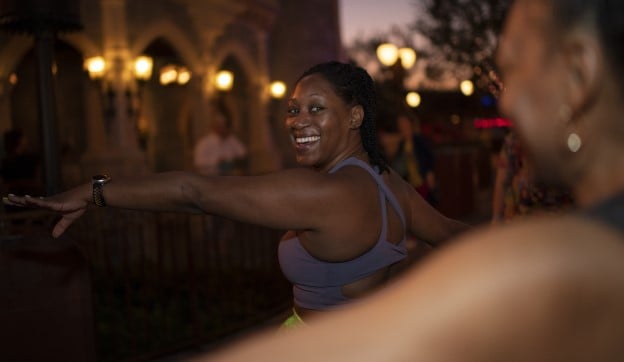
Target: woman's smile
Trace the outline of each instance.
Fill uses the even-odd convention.
[[[292,138],[295,148],[297,152],[304,152],[309,150],[319,143],[319,142],[321,138],[320,136],[292,136]]]

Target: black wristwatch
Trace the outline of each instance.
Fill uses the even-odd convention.
[[[111,179],[108,175],[104,174],[99,175],[92,176],[92,182],[93,188],[92,190],[93,202],[96,206],[101,207],[107,206],[103,196],[103,188],[104,184],[108,183]]]

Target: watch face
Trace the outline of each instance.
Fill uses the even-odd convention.
[[[95,182],[105,182],[109,180],[109,177],[110,176],[101,174],[102,175],[96,175],[92,177],[92,180]]]

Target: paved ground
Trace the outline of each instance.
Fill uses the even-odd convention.
[[[152,360],[156,362],[180,362],[193,360],[204,354],[211,352],[235,342],[249,337],[254,334],[264,330],[276,330],[284,320],[289,317],[292,309],[288,308],[268,320],[262,323],[234,334],[207,344],[195,347],[166,356]]]

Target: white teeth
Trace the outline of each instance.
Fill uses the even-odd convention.
[[[303,137],[295,138],[295,142],[298,143],[307,143],[316,141],[320,140],[320,136],[310,136],[308,137]]]

